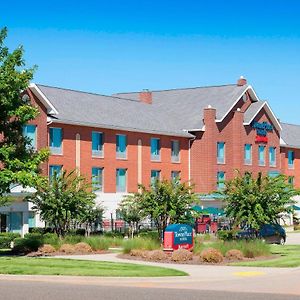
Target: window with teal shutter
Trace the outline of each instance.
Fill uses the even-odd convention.
[[[117,158],[121,158],[125,159],[127,156],[126,152],[127,148],[127,139],[126,135],[116,135],[116,156]]]
[[[247,165],[251,165],[252,163],[252,145],[250,144],[245,144],[244,149],[244,164]]]
[[[51,154],[62,154],[62,129],[60,128],[50,128],[49,131],[49,136],[50,140],[49,143]]]
[[[293,169],[294,167],[294,160],[295,158],[294,151],[290,150],[288,152],[288,167],[289,169]]]
[[[102,191],[103,187],[103,169],[98,167],[93,167],[92,170],[92,185],[96,192],[97,191]]]
[[[218,142],[217,145],[217,163],[222,164],[226,163],[225,162],[225,143],[223,142]]]
[[[30,148],[36,149],[36,125],[31,125],[25,125],[23,128],[23,136],[28,140],[30,144],[27,144],[27,147]]]
[[[219,190],[223,190],[225,187],[225,172],[221,171],[217,173],[217,189]]]
[[[151,170],[151,184],[153,184],[158,180],[160,179],[160,171],[158,170]]]
[[[103,157],[103,133],[99,132],[92,131],[92,156],[95,157]]]
[[[258,151],[259,149],[259,166],[265,166],[265,146],[259,146]]]
[[[171,180],[174,181],[176,179],[180,179],[180,171],[171,171]]]
[[[171,142],[171,161],[174,162],[179,162],[180,160],[179,154],[180,150],[179,141],[174,140],[174,141]]]
[[[116,191],[119,192],[126,192],[126,187],[127,189],[126,182],[126,176],[127,170],[125,169],[117,169],[116,172]]]
[[[276,165],[276,148],[274,147],[270,147],[269,150],[269,164],[271,167],[275,167]]]
[[[49,168],[49,175],[50,181],[52,180],[53,176],[60,176],[62,168],[62,166],[60,165],[50,165]]]
[[[156,138],[151,138],[151,160],[155,161],[159,161],[160,159],[160,139]]]

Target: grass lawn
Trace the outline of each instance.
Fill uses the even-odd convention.
[[[172,276],[184,276],[189,275],[181,271],[165,268],[123,263],[102,262],[66,259],[40,258],[16,257],[2,257],[0,260],[0,273],[3,274],[36,275],[62,275],[85,276],[117,277],[149,277]]]
[[[276,254],[281,256],[280,257],[273,259],[257,261],[246,262],[236,263],[230,265],[241,266],[264,267],[299,267],[300,265],[300,245],[283,245],[285,246],[277,245],[273,245],[272,244],[271,249],[272,254]]]

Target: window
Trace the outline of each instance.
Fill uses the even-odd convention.
[[[52,154],[62,154],[62,129],[60,128],[51,128],[49,129],[50,141],[50,150]]]
[[[93,131],[92,134],[92,156],[95,157],[103,157],[103,133]]]
[[[151,184],[154,184],[156,181],[160,179],[160,170],[151,170]]]
[[[288,179],[288,184],[291,184],[289,185],[294,186],[294,177],[293,176],[289,176]]]
[[[27,147],[30,148],[36,149],[36,125],[25,125],[23,128],[23,136],[28,140],[29,144],[27,144]]]
[[[270,147],[269,150],[269,164],[271,167],[275,167],[276,165],[276,148],[274,147]]]
[[[217,173],[217,189],[220,190],[224,189],[225,185],[225,172],[221,171]]]
[[[265,146],[259,146],[259,166],[265,166]]]
[[[158,161],[160,160],[160,139],[156,138],[151,138],[151,160]]]
[[[28,226],[29,228],[33,228],[36,227],[35,216],[35,212],[30,211],[28,214]]]
[[[217,163],[222,164],[226,163],[225,162],[225,143],[223,142],[218,142],[217,145]]]
[[[119,192],[126,192],[126,176],[127,170],[125,169],[117,169],[116,172],[116,191]]]
[[[103,189],[103,169],[98,167],[93,167],[92,170],[92,184],[93,188],[97,191],[102,191]]]
[[[179,141],[174,141],[176,140],[172,141],[171,142],[171,161],[174,162],[179,162],[180,160],[180,155],[179,157],[180,151]]]
[[[171,171],[171,180],[180,179],[180,171]]]
[[[288,168],[290,169],[294,169],[294,160],[295,158],[294,151],[290,150],[289,152],[288,150]]]
[[[61,174],[62,166],[60,165],[50,165],[49,168],[49,175],[50,181],[52,180],[53,176],[57,176],[56,177],[60,175]]]
[[[126,151],[127,149],[127,139],[126,135],[118,135],[120,134],[116,135],[116,156],[117,158],[126,159],[127,155]]]
[[[244,149],[244,164],[247,165],[251,165],[252,163],[252,145],[250,144],[245,144]]]

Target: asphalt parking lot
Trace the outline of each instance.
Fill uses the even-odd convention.
[[[286,243],[288,245],[300,245],[300,232],[287,232],[287,236]]]

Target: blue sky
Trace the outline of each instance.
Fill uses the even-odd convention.
[[[300,0],[207,1],[195,0],[176,1],[115,0],[105,1],[34,1],[14,1],[14,7],[6,1],[1,3],[0,14],[0,27],[7,26],[9,30],[8,46],[14,48],[20,44],[24,45],[26,51],[25,56],[28,66],[39,65],[34,81],[39,83],[106,94],[123,91],[137,91],[147,88],[152,90],[234,83],[240,75],[245,76],[254,88],[261,99],[267,99],[277,116],[283,121],[300,124],[300,98],[298,89],[300,77]]]

